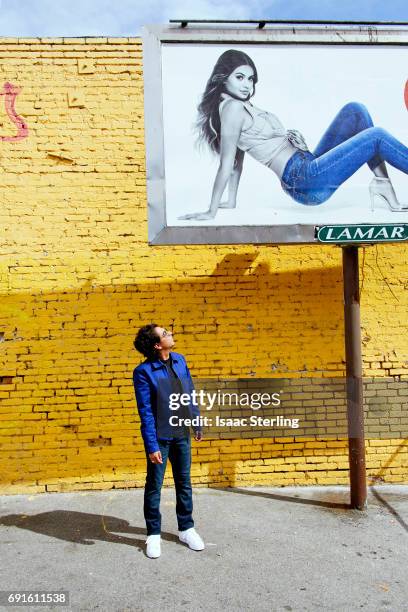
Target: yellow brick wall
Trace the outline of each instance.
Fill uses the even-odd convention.
[[[0,186],[1,190],[0,311],[0,493],[15,493],[143,486],[145,464],[131,378],[133,368],[141,360],[131,344],[137,327],[152,320],[174,328],[178,351],[185,354],[195,377],[264,377],[343,376],[344,368],[341,250],[334,247],[199,246],[147,247],[143,112],[142,48],[140,39],[79,38],[75,39],[0,39],[0,89],[6,81],[22,89],[15,99],[15,110],[28,126],[28,134],[19,140],[9,139],[18,132],[6,111],[4,92],[0,97]],[[322,439],[262,439],[193,442],[193,484],[205,486],[212,484],[266,485],[348,483],[347,443]],[[362,305],[364,375],[408,380],[407,248],[403,245],[383,245],[364,250]],[[367,440],[368,475],[389,482],[407,481],[407,440]]]

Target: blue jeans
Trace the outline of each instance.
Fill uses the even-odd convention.
[[[374,127],[370,114],[364,105],[352,101],[341,109],[325,133],[313,153],[301,151],[295,153],[289,160],[285,167],[281,182],[283,190],[299,203],[307,205],[318,205],[329,199],[337,189],[344,182],[366,163],[372,170],[385,161],[408,175],[408,148],[382,128]]]
[[[147,535],[160,534],[161,530],[161,514],[159,509],[160,505],[161,490],[166,469],[167,459],[169,459],[172,467],[176,493],[176,509],[178,528],[181,532],[194,526],[194,522],[192,518],[193,505],[192,498],[192,491],[190,479],[191,455],[191,445],[190,436],[182,438],[174,438],[170,440],[158,440],[163,462],[162,464],[153,464],[146,452],[147,464],[147,471],[144,495],[144,515],[146,523]]]

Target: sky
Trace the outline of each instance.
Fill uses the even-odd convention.
[[[130,36],[140,36],[142,26],[146,24],[166,24],[171,19],[298,19],[380,21],[408,21],[408,0],[193,0],[111,0],[0,0],[0,36],[9,37]]]

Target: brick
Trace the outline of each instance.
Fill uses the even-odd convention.
[[[23,91],[16,97],[16,110],[28,121],[29,137],[17,143],[3,143],[1,185],[7,196],[2,204],[0,223],[5,230],[0,255],[0,377],[14,377],[11,383],[0,384],[0,441],[5,458],[0,489],[4,494],[143,487],[145,462],[130,374],[140,358],[131,346],[136,328],[152,318],[173,322],[178,338],[178,350],[186,355],[194,376],[212,377],[216,389],[218,378],[284,378],[284,408],[316,415],[320,436],[301,435],[212,439],[193,444],[192,483],[196,486],[319,484],[348,484],[348,444],[338,434],[336,422],[345,417],[342,293],[337,272],[341,263],[341,251],[320,246],[177,245],[160,248],[147,245],[147,219],[141,39],[134,37],[0,38],[0,59],[5,81],[14,78]],[[362,348],[368,432],[377,438],[366,440],[368,471],[382,469],[384,482],[405,482],[408,474],[405,415],[408,377],[405,286],[408,250],[397,244],[366,251],[367,262],[363,330],[372,340]],[[378,267],[392,270],[397,300],[384,300],[384,282]],[[89,447],[88,439],[112,439],[112,445]],[[2,135],[15,131],[2,110]],[[261,334],[265,321],[273,321],[273,330]],[[173,486],[170,467],[165,486]]]

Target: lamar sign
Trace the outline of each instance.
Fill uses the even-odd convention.
[[[401,224],[373,225],[363,224],[361,225],[350,225],[346,226],[338,225],[325,226],[318,228],[316,227],[318,241],[328,243],[343,243],[348,242],[352,243],[383,242],[388,242],[403,241],[408,239],[408,224]]]

